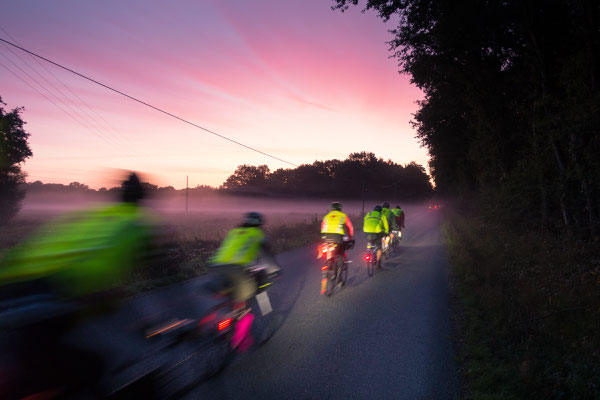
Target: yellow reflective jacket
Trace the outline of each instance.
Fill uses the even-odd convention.
[[[389,227],[387,219],[379,212],[375,211],[371,211],[365,215],[364,219],[363,228],[364,233],[378,233],[382,232],[389,233]]]
[[[345,230],[346,220],[348,219],[347,215],[339,211],[333,210],[324,216],[321,227],[321,233],[332,233],[344,235],[344,234],[348,234]],[[351,235],[353,233],[349,233]]]
[[[226,237],[217,251],[215,255],[211,260],[211,264],[229,265],[233,264],[242,265],[246,265],[256,260],[259,254],[260,249],[265,237],[263,231],[257,227],[241,227],[230,230]]]
[[[402,209],[394,208],[396,209],[392,209],[392,213],[397,217],[400,217],[403,212],[403,210]]]
[[[392,231],[397,229],[397,225],[395,219],[393,216],[392,210],[388,208],[383,208],[382,210],[382,214],[387,220],[389,227]]]

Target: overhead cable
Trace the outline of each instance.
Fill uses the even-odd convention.
[[[197,124],[148,103],[105,84],[60,64],[19,46],[4,39],[0,38],[0,41],[4,42],[27,53],[74,74],[103,87],[155,110],[209,133],[248,149],[287,164],[297,167],[298,165],[275,156],[257,149],[203,127]]]

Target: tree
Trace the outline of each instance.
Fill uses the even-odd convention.
[[[244,164],[237,167],[236,171],[230,176],[226,180],[223,185],[227,189],[239,189],[252,187],[256,188],[260,188],[264,186],[270,173],[270,170],[267,165],[253,166]]]
[[[482,197],[482,204],[491,212],[514,217],[508,224],[523,223],[525,218],[541,228],[595,235],[600,228],[600,134],[600,84],[600,2],[592,0],[476,0],[467,2],[430,0],[364,0],[364,8],[374,10],[384,21],[398,16],[398,24],[389,43],[402,73],[410,74],[412,82],[425,93],[413,122],[417,135],[430,154],[430,167],[438,193],[459,195],[474,194]],[[333,0],[335,9],[345,10],[359,0]]]
[[[423,167],[413,162],[404,167],[390,160],[385,161],[372,153],[361,152],[350,154],[346,160],[335,160],[316,161],[311,164],[304,164],[292,169],[277,169],[271,174],[266,165],[258,166],[240,165],[223,185],[225,191],[265,194],[273,194],[300,197],[313,197],[343,199],[361,198],[367,193],[372,197],[390,197],[394,194],[394,199],[421,200],[430,197],[433,191],[429,178]]]
[[[21,163],[33,155],[28,143],[29,134],[24,129],[25,122],[21,119],[21,112],[25,109],[22,107],[18,107],[8,112],[1,106],[5,104],[0,97],[0,224],[7,222],[9,218],[13,217],[20,209],[25,193],[18,185],[24,183],[26,174],[21,170]]]

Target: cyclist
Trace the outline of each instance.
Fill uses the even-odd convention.
[[[246,301],[253,297],[257,291],[256,282],[247,272],[248,268],[253,266],[261,255],[265,256],[269,261],[266,273],[273,276],[280,270],[271,251],[270,246],[262,229],[263,221],[262,215],[256,212],[250,212],[245,215],[243,223],[238,227],[230,230],[217,251],[210,261],[210,267],[227,278],[229,286],[228,290],[231,298],[239,309],[243,309]]]
[[[405,218],[405,214],[404,212],[398,204],[395,209],[391,210],[395,217],[396,223],[396,224],[398,228],[398,237],[401,241],[402,235],[402,229],[406,227],[404,226]]]
[[[385,239],[385,246],[387,250],[391,240],[395,237],[393,232],[398,230],[395,218],[390,208],[390,204],[386,202],[382,204],[382,214],[387,220],[389,228],[389,235]]]
[[[354,230],[350,219],[346,214],[342,212],[342,204],[338,202],[333,202],[331,205],[331,211],[325,215],[322,221],[321,228],[322,239],[326,240],[330,240],[340,245],[340,252],[342,255],[346,248],[352,248],[354,244]]]
[[[29,394],[43,392],[70,381],[73,385],[94,386],[103,370],[102,357],[98,354],[73,347],[64,337],[81,321],[113,307],[121,284],[146,257],[151,237],[151,225],[148,213],[138,204],[145,194],[138,177],[133,172],[121,186],[121,201],[115,204],[73,214],[46,225],[28,241],[9,251],[1,262],[0,283],[4,310],[0,305],[0,324],[12,332],[11,349],[15,360],[13,377],[8,384],[8,397],[24,397]],[[14,318],[15,312],[21,311],[20,318]]]
[[[366,234],[368,243],[371,246],[378,241],[383,244],[383,240],[389,233],[389,227],[387,219],[383,215],[381,206],[378,205],[374,207],[373,211],[367,213],[364,218],[363,225],[363,230]],[[382,246],[378,246],[377,255],[377,268],[381,270],[381,260]]]

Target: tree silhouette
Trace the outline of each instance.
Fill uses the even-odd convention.
[[[5,111],[2,105],[6,105],[0,97],[0,224],[5,223],[7,221],[19,211],[25,193],[19,186],[25,180],[25,174],[21,169],[21,164],[28,158],[32,156],[28,141],[29,134],[24,130],[24,122],[21,117],[21,113],[24,109],[20,107],[14,109],[9,112]]]
[[[234,193],[249,193],[269,195],[273,194],[300,197],[327,197],[357,199],[364,196],[378,198],[395,195],[400,199],[420,200],[430,197],[433,191],[429,178],[422,166],[412,163],[404,167],[389,160],[385,161],[371,152],[351,153],[345,161],[336,160],[316,161],[311,164],[304,164],[294,169],[279,169],[271,173],[265,165],[257,167],[246,165],[239,166],[223,185],[225,192]]]

